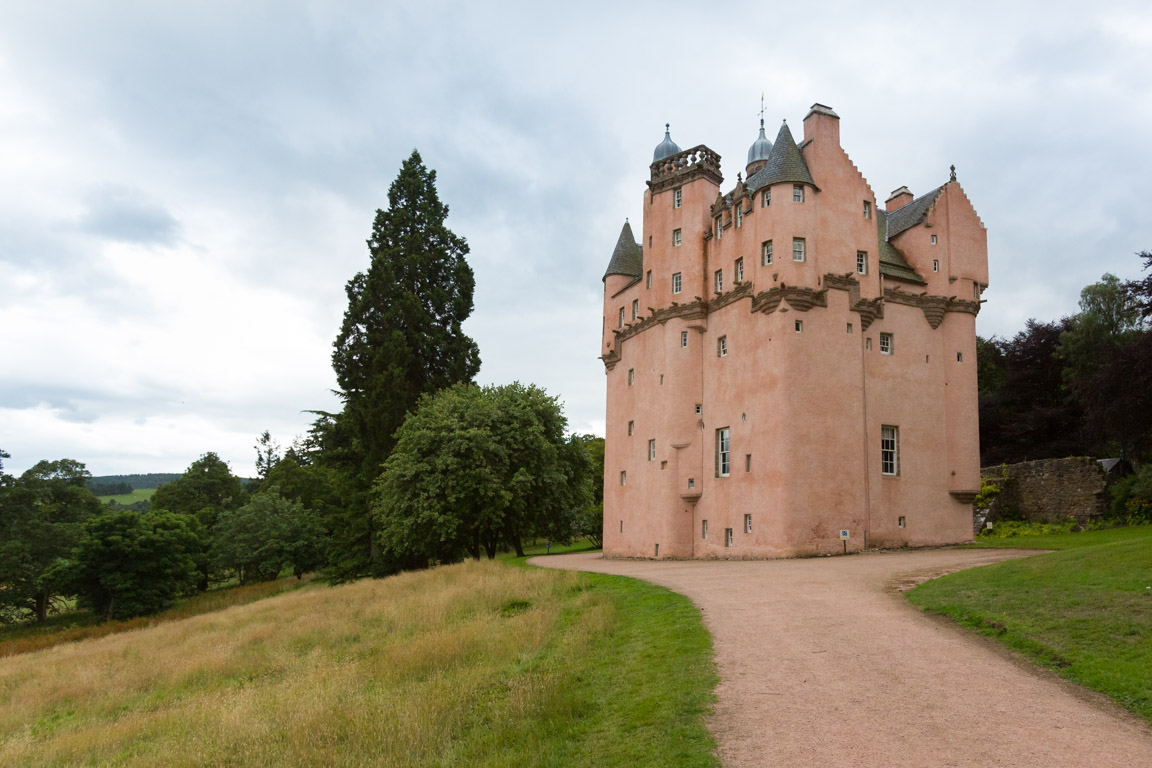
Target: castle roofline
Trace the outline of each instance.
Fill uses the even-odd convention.
[[[746,188],[752,192],[769,185],[788,182],[804,184],[817,188],[801,152],[794,139],[785,121],[779,131],[768,157],[766,166],[754,174],[746,180]]]
[[[907,261],[903,254],[890,242],[891,230],[891,221],[895,214],[889,214],[880,208],[877,212],[878,250],[880,272],[882,276],[901,280],[921,285],[927,285],[927,281],[917,273]]]
[[[629,222],[626,220],[623,226],[603,279],[611,275],[622,275],[639,279],[643,271],[643,257],[642,246],[636,242]]]
[[[888,229],[887,236],[889,240],[910,228],[922,223],[944,188],[943,185],[887,214]],[[900,192],[911,194],[906,187],[902,187],[892,194],[895,196]]]

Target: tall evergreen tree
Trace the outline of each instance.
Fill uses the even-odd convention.
[[[389,209],[378,210],[369,241],[370,263],[367,271],[356,274],[347,284],[348,305],[332,357],[344,409],[334,420],[326,421],[324,433],[337,449],[331,455],[345,475],[345,513],[328,527],[334,532],[331,566],[336,580],[389,571],[375,547],[367,494],[395,443],[394,434],[422,395],[474,378],[480,364],[477,344],[461,330],[473,307],[474,276],[465,259],[468,243],[444,226],[449,207],[441,202],[435,189],[435,172],[428,169],[414,150],[388,191]]]

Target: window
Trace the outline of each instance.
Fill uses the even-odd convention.
[[[752,514],[744,514],[744,533],[749,534],[752,532]]]
[[[751,464],[752,454],[746,454],[745,459],[745,469],[746,473],[751,472]]]
[[[863,201],[863,219],[872,219],[872,206],[870,201]]]
[[[721,336],[717,341],[717,351],[718,357],[725,357],[727,354],[727,349],[726,336]]]
[[[629,421],[628,424],[628,435],[633,437],[634,433],[634,421]]]
[[[937,235],[933,234],[930,238],[930,241],[932,245],[936,245],[937,243]]]
[[[721,239],[722,235],[722,215],[715,217],[714,226],[715,236],[717,240]]]
[[[867,253],[864,251],[857,251],[856,258],[856,270],[858,274],[867,274]]]
[[[773,252],[773,245],[771,239],[762,243],[761,253],[762,265],[767,266],[772,264]]]
[[[628,369],[628,386],[630,387],[634,385],[635,376],[634,373],[634,369]]]
[[[681,293],[682,286],[682,282],[681,273],[676,273],[672,275],[672,293],[677,294]]]
[[[933,272],[939,272],[939,260],[934,258],[933,263]]]
[[[735,225],[736,228],[740,228],[742,224],[742,218],[743,214],[742,207],[742,201],[737,203],[737,206],[734,213]]]
[[[957,362],[963,362],[963,357],[962,352],[957,352]]]
[[[716,471],[717,477],[726,477],[730,476],[730,429],[727,427],[716,430]]]
[[[708,522],[706,519],[701,521],[701,539],[707,539],[708,531]]]
[[[898,516],[898,528],[906,528],[906,516]]]
[[[639,314],[639,310],[638,299],[632,301],[631,311],[632,319],[635,322],[638,318]]]
[[[688,481],[688,488],[693,490],[694,486],[694,478],[689,478]]]
[[[695,413],[699,415],[700,414],[702,413],[702,404],[696,404],[695,407]]]
[[[881,354],[890,355],[893,353],[893,336],[889,333],[881,333],[879,338],[880,340],[880,350]]]
[[[761,203],[762,207],[766,207],[770,206],[771,198],[771,194],[770,189],[766,189],[762,191],[761,198]]]
[[[682,190],[679,188],[673,190],[673,205],[674,209],[679,209],[682,205]]]
[[[725,528],[725,546],[729,547],[733,546],[733,529],[729,528]]]
[[[743,281],[744,277],[743,259],[740,258],[735,261],[734,268],[734,282],[738,283]]]
[[[805,262],[806,254],[805,240],[802,238],[793,238],[793,258],[794,262]]]
[[[651,289],[652,285],[652,273],[649,269],[646,274],[646,289]]]
[[[681,334],[681,340],[680,340],[682,349],[688,347],[688,331],[682,331]]]
[[[803,333],[803,320],[795,320],[794,325],[796,333]]]
[[[682,244],[682,230],[678,228],[673,231],[673,246],[678,247]]]
[[[660,374],[659,383],[662,386],[664,382],[664,374]]]
[[[882,475],[895,476],[899,475],[898,434],[898,426],[882,426],[881,453]]]
[[[625,487],[626,483],[626,471],[620,471],[620,485]]]
[[[620,526],[620,533],[623,533],[623,521],[621,520],[619,524]]]
[[[625,324],[625,308],[621,307],[619,310],[619,327],[623,327]]]
[[[716,270],[714,274],[714,289],[716,293],[722,293],[723,289],[723,279],[722,270]]]
[[[866,341],[866,350],[871,352],[872,348],[872,338],[867,336]]]
[[[854,333],[853,323],[847,323],[846,326],[846,332],[850,335]]]
[[[648,461],[654,461],[656,457],[656,442],[653,438],[648,441]]]
[[[793,201],[799,203],[804,203],[804,189],[803,185],[796,184],[793,188]]]

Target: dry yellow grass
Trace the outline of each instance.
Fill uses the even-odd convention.
[[[589,589],[580,575],[505,567],[491,562],[465,564],[329,589],[304,590],[205,615],[0,660],[0,766],[122,765],[127,766],[419,766],[532,764],[533,744],[570,720],[575,706],[562,660],[584,652],[613,627],[616,611],[606,594]]]

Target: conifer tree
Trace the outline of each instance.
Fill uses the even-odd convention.
[[[333,532],[332,575],[338,580],[392,570],[378,558],[366,496],[395,443],[394,434],[422,395],[474,378],[480,364],[477,345],[460,327],[473,310],[474,275],[466,260],[467,242],[444,226],[449,208],[440,201],[435,186],[435,172],[426,168],[418,152],[413,151],[388,191],[389,209],[377,211],[369,241],[370,263],[367,271],[356,274],[346,285],[348,304],[332,358],[344,409],[324,431],[335,450],[327,457],[344,471],[346,506],[342,519],[329,523]]]

